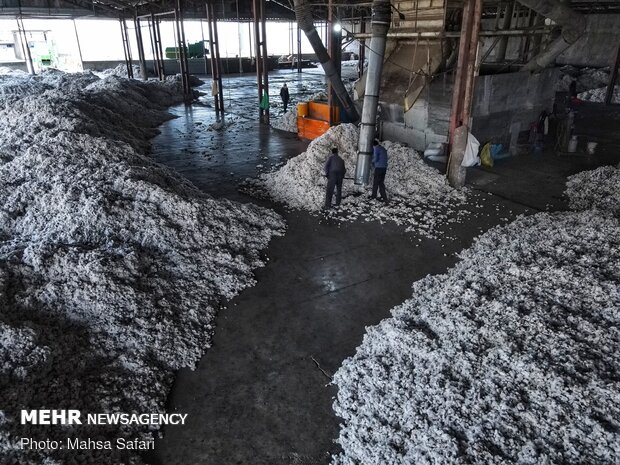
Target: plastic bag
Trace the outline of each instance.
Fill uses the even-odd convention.
[[[478,154],[480,143],[469,131],[467,141],[467,145],[461,166],[465,167],[469,167],[481,164]]]
[[[490,143],[486,143],[483,147],[481,151],[480,157],[482,165],[488,167],[493,167],[493,158],[491,155]]]

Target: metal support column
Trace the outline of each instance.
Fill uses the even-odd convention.
[[[613,96],[618,75],[618,69],[620,66],[620,44],[618,47],[615,63],[610,75],[610,81],[609,81],[605,99],[605,104],[608,105],[610,104]]]
[[[464,123],[461,119],[462,106],[465,89],[465,82],[467,74],[467,68],[469,56],[469,49],[473,20],[474,0],[465,0],[462,18],[457,64],[456,72],[453,86],[453,90],[449,131],[449,140],[451,146],[455,128]]]
[[[165,70],[165,64],[164,59],[163,48],[161,39],[160,20],[153,15],[151,15],[153,26],[154,37],[155,43],[155,51],[158,56],[158,75],[160,80],[165,80],[166,75]]]
[[[146,81],[148,78],[147,72],[145,55],[142,34],[140,20],[137,15],[134,17],[134,21],[136,37],[140,67],[141,78]]]
[[[133,79],[133,74],[131,51],[128,36],[127,27],[126,22],[124,18],[119,18],[120,25],[123,44],[124,54],[127,71],[128,78]]]
[[[266,41],[266,28],[264,14],[264,0],[253,0],[254,32],[255,39],[256,67],[258,91],[259,109],[260,122],[269,124],[269,109],[267,104],[265,108],[261,108],[261,104],[265,95],[267,96],[267,102],[269,93],[268,84],[268,65]]]
[[[471,127],[469,123],[473,99],[473,95],[477,70],[476,61],[477,61],[479,46],[479,35],[482,11],[482,0],[475,0],[474,4],[473,21],[469,49],[469,55],[467,65],[467,75],[465,85],[465,89],[461,119],[468,128]]]
[[[191,89],[189,81],[189,69],[187,57],[187,50],[185,38],[183,16],[183,5],[182,0],[177,0],[177,4],[174,13],[177,41],[177,55],[180,67],[182,84],[184,95],[187,96],[191,95]]]
[[[224,102],[222,80],[222,68],[219,47],[219,43],[216,17],[213,3],[209,2],[206,6],[209,38],[209,46],[211,57],[211,73],[213,82],[212,91],[215,103],[216,114],[224,116]]]
[[[361,78],[364,72],[365,52],[365,39],[359,39],[358,62],[358,77]],[[366,21],[364,16],[361,16],[360,29],[360,33],[366,33]]]
[[[302,72],[302,61],[301,40],[301,29],[298,24],[297,26],[296,24],[297,30],[297,72],[300,73]]]
[[[506,5],[502,22],[501,30],[507,30],[511,28],[515,4],[515,0],[509,0]],[[506,36],[501,38],[498,46],[496,55],[495,60],[497,62],[502,62],[505,60],[505,56],[509,37]]]
[[[22,44],[22,48],[24,53],[24,58],[29,74],[36,75],[35,70],[33,64],[32,57],[28,43],[25,29],[23,24],[23,20],[21,17],[16,19],[18,27],[18,30]]]
[[[74,30],[77,44],[80,61],[82,71],[84,71],[84,64],[83,59],[80,42],[78,33],[75,19],[73,19]]]

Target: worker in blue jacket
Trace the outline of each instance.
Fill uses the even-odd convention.
[[[346,172],[344,160],[339,156],[337,148],[332,148],[332,154],[326,161],[324,169],[325,175],[328,179],[326,190],[325,209],[331,208],[332,197],[336,189],[336,201],[335,205],[338,206],[341,201],[343,180]]]
[[[386,202],[388,201],[386,193],[384,181],[385,179],[388,163],[388,157],[386,149],[375,139],[373,143],[373,151],[372,164],[374,167],[372,194],[369,199],[377,199],[377,192],[379,189],[381,196],[381,201]]]

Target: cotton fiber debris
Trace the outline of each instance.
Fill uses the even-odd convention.
[[[91,74],[68,75],[55,72],[0,80],[0,207],[0,406],[0,461],[4,464],[141,464],[136,451],[109,450],[19,450],[18,437],[64,440],[68,437],[100,439],[149,437],[157,427],[111,426],[48,427],[19,425],[20,408],[71,408],[87,413],[162,413],[174,370],[194,366],[210,341],[214,314],[223,302],[254,282],[252,270],[263,263],[260,253],[272,236],[283,233],[283,220],[270,210],[210,198],[167,169],[152,162],[142,154],[156,125],[169,118],[164,107],[182,99],[179,82],[148,83],[111,77],[101,80]]]
[[[461,256],[461,262],[444,275],[428,277],[413,284],[413,298],[392,310],[392,317],[369,329],[355,355],[344,362],[334,378],[339,390],[334,409],[343,420],[339,441],[344,451],[331,462],[335,465],[415,464],[556,464],[575,463],[609,465],[620,463],[620,288],[620,227],[617,206],[603,199],[598,209],[521,217],[512,224],[489,231]],[[589,208],[595,195],[612,184],[607,170],[571,178],[567,192],[574,207]],[[579,181],[597,183],[603,178],[603,185],[587,191],[575,187]]]
[[[568,178],[566,194],[569,198],[571,208],[578,210],[594,209],[611,212],[620,218],[620,166],[616,167],[612,166],[605,166],[593,170],[580,172]]]
[[[608,84],[610,77],[610,67],[598,68],[591,68],[587,67],[583,68],[579,68],[569,65],[568,65],[561,68],[561,75],[557,87],[557,91],[568,91],[572,81],[576,81],[576,88],[577,92],[583,92],[605,86]]]
[[[604,103],[607,92],[607,87],[599,87],[601,88],[592,89],[578,94],[578,98],[582,100],[598,103]],[[612,94],[611,103],[620,103],[620,85],[615,85],[614,89]]]
[[[296,133],[298,132],[297,123],[297,109],[295,105],[292,108],[279,117],[275,118],[271,120],[271,126],[275,129],[281,130],[283,131]]]
[[[338,221],[353,221],[359,219],[370,221],[392,221],[428,237],[436,237],[440,235],[439,229],[448,223],[457,221],[466,212],[459,207],[465,202],[467,192],[453,190],[442,175],[433,168],[427,165],[413,149],[389,141],[383,143],[388,152],[389,164],[385,182],[390,202],[386,205],[369,199],[370,189],[355,185],[352,179],[345,179],[343,186],[343,200],[341,206],[329,211],[328,216]],[[325,203],[326,179],[324,175],[324,164],[333,147],[337,147],[347,170],[346,177],[353,178],[357,156],[358,130],[353,124],[341,124],[332,128],[320,137],[312,141],[305,152],[291,159],[277,171],[264,174],[242,188],[256,195],[264,194],[293,208],[319,212]]]

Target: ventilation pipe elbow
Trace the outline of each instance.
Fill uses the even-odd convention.
[[[368,55],[368,66],[366,74],[366,82],[362,114],[355,179],[355,184],[368,184],[375,131],[382,71],[386,46],[387,35],[391,21],[391,5],[389,0],[374,0],[372,6],[372,18],[371,23],[372,35],[370,43],[370,51]]]
[[[538,71],[548,66],[554,62],[556,57],[562,53],[574,43],[582,37],[586,29],[586,20],[584,16],[572,10],[569,6],[556,0],[520,0],[521,3],[545,17],[550,19],[562,27],[561,35],[548,46],[545,51],[530,60],[523,68],[523,70],[530,71]]]
[[[334,91],[344,110],[348,114],[351,121],[356,122],[360,119],[353,102],[340,78],[338,71],[334,63],[331,59],[314,25],[311,10],[311,5],[305,0],[294,0],[294,7],[297,21],[299,26],[305,33]]]

